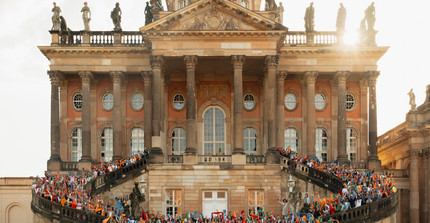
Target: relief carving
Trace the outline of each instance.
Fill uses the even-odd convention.
[[[200,88],[200,96],[203,98],[227,98],[228,91],[228,87],[224,85],[202,85]]]

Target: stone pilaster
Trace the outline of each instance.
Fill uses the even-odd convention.
[[[378,157],[377,150],[377,110],[376,87],[376,80],[379,75],[379,71],[367,71],[367,75],[369,87],[369,104],[370,102],[369,111],[369,146],[368,169],[381,169],[381,162]]]
[[[82,143],[82,157],[80,161],[79,168],[80,169],[84,168],[88,168],[91,164],[91,110],[90,93],[90,89],[91,81],[94,77],[91,71],[79,71],[79,76],[81,77],[82,85]]]
[[[146,150],[151,150],[152,146],[152,80],[153,72],[151,71],[142,71],[142,73],[141,74],[144,80],[144,146]]]
[[[245,55],[232,55],[231,59],[232,61],[234,73],[234,147],[233,154],[244,154],[243,143],[243,83],[242,79],[243,67],[245,60]]]
[[[338,89],[337,84],[335,80],[335,78],[334,79],[330,80],[331,94],[331,107],[332,111],[331,118],[331,124],[332,122],[331,128],[332,136],[337,136],[338,127],[338,123],[337,119],[338,115]],[[338,155],[337,150],[338,146],[337,144],[337,140],[331,140],[331,145],[328,152],[328,160],[336,160]]]
[[[121,117],[121,83],[124,76],[123,72],[121,71],[112,71],[111,70],[110,75],[113,81],[113,99],[114,103],[113,108],[113,159],[120,159],[124,157],[122,157],[121,148],[122,146],[121,127],[122,122]]]
[[[278,64],[279,59],[279,55],[270,55],[265,57],[265,63],[267,70],[267,93],[269,93],[265,95],[265,100],[267,100],[267,104],[268,110],[267,114],[268,130],[268,149],[266,153],[266,162],[269,164],[278,164],[280,161],[276,146],[276,118],[275,120],[276,112],[276,86],[275,82],[276,78],[276,72]]]
[[[284,113],[284,94],[285,90],[284,88],[285,84],[285,79],[287,75],[287,71],[279,71],[278,70],[276,79],[277,81],[277,88],[276,109],[276,146],[279,147],[284,147],[285,116]]]
[[[164,64],[164,58],[160,55],[154,55],[150,56],[150,60],[151,66],[153,72],[152,85],[152,94],[153,98],[152,109],[152,144],[150,156],[150,163],[161,163],[164,161],[163,152],[161,146],[161,137],[160,133],[161,129],[161,109],[162,104],[161,97],[162,91],[161,74],[162,68]]]
[[[337,120],[338,122],[337,141],[338,154],[337,159],[340,162],[345,163],[349,163],[347,156],[346,147],[346,80],[349,74],[349,71],[338,71],[336,74],[336,78],[338,93],[338,113]]]
[[[316,152],[315,147],[315,132],[316,126],[315,103],[315,85],[316,79],[318,75],[318,71],[307,71],[305,74],[306,89],[307,95],[306,99],[307,103],[307,114],[306,118],[307,128],[306,132],[307,138],[307,149],[306,154],[308,157],[315,156]]]
[[[60,151],[60,120],[59,97],[59,86],[62,79],[62,75],[60,71],[47,71],[51,82],[51,154],[50,158],[47,163],[48,170],[59,170],[61,162]]]
[[[196,67],[198,63],[198,57],[195,55],[190,55],[188,56],[184,56],[184,62],[186,66],[187,74],[186,88],[187,92],[186,105],[186,146],[185,155],[197,155],[197,122],[196,117],[197,109],[196,105],[195,74]]]
[[[368,135],[369,137],[368,130],[368,83],[366,79],[362,79],[359,84],[360,86],[360,113],[361,123],[360,146],[357,148],[361,148],[359,152],[358,161],[366,161],[368,158]]]
[[[419,182],[419,170],[418,172],[419,166],[418,167],[419,161],[419,159],[421,154],[419,150],[413,149],[412,149],[408,151],[410,158],[409,174],[410,174],[409,178],[410,182],[410,208],[409,212],[410,216],[410,222],[420,222],[420,213],[419,208],[420,204],[419,199],[420,201],[419,187],[420,183]]]

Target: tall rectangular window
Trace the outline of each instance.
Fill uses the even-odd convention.
[[[321,128],[317,128],[319,129],[316,129],[316,135],[315,133],[316,138],[315,145],[316,151],[316,155],[321,162],[327,162],[328,141],[328,136],[326,130]]]
[[[182,205],[181,196],[181,190],[166,190],[166,214],[170,214],[172,216],[181,215],[181,209]]]
[[[249,190],[248,193],[248,214],[250,215],[252,214],[262,216],[264,213],[264,190]]]

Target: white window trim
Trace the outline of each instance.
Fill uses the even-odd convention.
[[[258,215],[258,207],[261,207],[263,212],[264,212],[265,199],[264,190],[262,189],[249,189],[248,192],[248,215],[249,213],[249,209],[252,208],[254,212],[253,214],[254,214]],[[263,197],[262,195],[263,202],[262,200],[262,205],[250,205],[250,199],[249,192],[254,192],[255,201],[254,199],[255,204],[259,203],[258,202],[258,193],[256,192],[262,192]]]
[[[317,156],[320,160],[321,162],[325,161],[322,159],[322,154],[326,154],[327,158],[326,162],[327,160],[328,162],[328,137],[329,139],[328,135],[327,130],[323,128],[317,128],[315,132],[316,132],[315,137],[316,135],[315,144],[316,154]],[[326,150],[323,150],[323,145],[318,146],[317,144],[319,140],[320,140],[322,144],[323,140],[326,140]],[[318,130],[326,131],[325,132],[327,136],[326,137],[322,136],[320,136],[317,134]],[[317,150],[320,148],[321,148],[321,150]]]
[[[347,156],[349,161],[357,161],[357,151],[358,135],[357,131],[353,128],[347,128],[346,131],[346,144]],[[355,150],[352,150],[351,143],[350,145],[350,140],[355,140]],[[355,138],[354,136],[350,136],[350,134],[348,134],[348,130],[355,132]],[[351,153],[355,154],[355,159],[353,160],[351,160]]]
[[[142,152],[145,150],[144,143],[144,134],[145,134],[143,129],[139,127],[136,127],[131,130],[130,139],[130,152],[131,152],[135,153]],[[137,150],[133,150],[133,147],[134,143],[137,143]],[[137,136],[133,134],[136,133],[137,135]],[[140,137],[140,133],[142,133],[141,135]]]
[[[108,127],[102,130],[100,137],[100,161],[104,162],[102,161],[108,162],[112,159],[113,155],[113,129]],[[109,129],[111,130],[111,134],[103,136],[103,133]],[[108,150],[103,150],[102,140],[106,140],[105,147]],[[101,155],[103,153],[105,153],[105,155],[103,158]],[[108,156],[109,155],[111,156]]]
[[[164,192],[166,193],[165,200],[165,202],[164,200],[166,207],[165,205],[166,215],[167,213],[167,208],[169,208],[171,207],[175,209],[179,207],[181,209],[178,212],[179,215],[182,215],[182,202],[183,204],[182,197],[182,190],[178,189],[168,189]],[[176,193],[179,192],[180,192],[180,204],[178,205],[174,204],[176,203],[175,197],[176,199]],[[171,204],[169,204],[168,205],[167,200],[169,197],[169,192],[172,191],[173,193]]]
[[[81,159],[82,155],[82,132],[81,128],[78,127],[73,130],[71,136],[71,156],[71,161],[73,162],[77,162]],[[74,150],[73,141],[76,140],[77,140],[77,150]],[[73,154],[77,154],[77,160],[73,160]],[[77,136],[73,136],[73,135],[76,130],[77,132]]]
[[[218,143],[223,143],[224,145],[224,151],[223,153],[225,156],[226,152],[226,126],[227,124],[225,120],[226,119],[226,115],[224,111],[221,107],[217,106],[210,106],[204,110],[203,115],[203,132],[202,136],[203,138],[202,140],[203,144],[202,149],[203,147],[203,154],[207,155],[211,155],[209,154],[205,154],[205,149],[204,145],[207,143],[212,143],[214,146],[212,154],[215,155],[218,153],[217,148],[215,148],[215,144]],[[223,128],[224,136],[224,141],[215,141],[215,124],[216,126],[215,119],[215,110],[216,108],[221,109],[219,110],[223,113],[224,119],[224,130]],[[213,116],[213,122],[212,126],[213,130],[213,140],[211,141],[205,141],[205,121],[204,116],[205,118],[205,113],[212,108],[214,109]]]
[[[172,131],[171,136],[172,156],[173,155],[182,155],[185,151],[186,148],[184,148],[181,147],[181,140],[184,140],[185,142],[185,147],[186,147],[186,132],[184,128],[177,127],[179,128],[176,128]],[[173,134],[176,130],[182,130],[184,132],[184,136],[172,136]],[[177,151],[172,150],[174,149],[174,140],[178,140],[180,142],[178,143],[179,147]]]
[[[258,138],[257,133],[255,129],[251,127],[249,128],[245,128],[243,131],[243,141],[248,141],[248,145],[250,145],[250,142],[253,140],[255,140],[255,146],[256,150],[255,151],[251,151],[251,148],[246,149],[244,145],[246,144],[244,143],[243,142],[244,151],[246,154],[247,155],[257,155],[258,147],[258,142],[257,144]],[[249,135],[251,130],[255,132],[255,137]]]
[[[297,129],[290,127],[289,127],[285,129],[284,134],[284,145],[286,150],[289,145],[291,145],[292,140],[295,140],[296,146],[296,148],[294,148],[290,146],[291,150],[297,152],[299,148],[299,140],[298,133]],[[296,137],[292,137],[291,131],[290,133],[290,137],[287,137],[287,131],[291,130],[289,131],[294,130],[296,134]],[[287,144],[288,142],[288,145]]]

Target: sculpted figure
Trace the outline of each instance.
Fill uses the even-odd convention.
[[[314,2],[311,2],[309,7],[307,8],[306,9],[304,20],[305,20],[305,26],[306,32],[313,32],[314,30],[314,10],[313,6]]]
[[[370,6],[365,10],[365,18],[367,22],[367,26],[368,30],[374,31],[375,17],[375,11],[374,2],[372,2]]]
[[[411,107],[410,111],[411,110],[414,111],[416,110],[415,95],[413,92],[413,90],[412,88],[408,94],[409,96],[409,104]]]
[[[343,3],[340,3],[340,6],[338,10],[337,18],[336,23],[336,27],[338,32],[342,32],[345,31],[345,26],[346,14],[347,16],[346,10],[343,5]]]
[[[86,31],[90,31],[89,23],[91,19],[91,12],[89,7],[87,6],[87,2],[84,2],[84,7],[81,9],[82,17],[84,25],[84,30]]]
[[[278,7],[277,8],[277,13],[275,19],[275,21],[281,24],[283,24],[283,16],[284,8],[282,4],[282,2],[280,2]]]
[[[164,11],[161,0],[150,0],[151,5],[152,9],[153,10],[157,12],[160,11]]]
[[[51,30],[59,31],[60,29],[61,22],[60,19],[60,14],[61,10],[58,6],[57,7],[55,2],[53,2],[54,7],[52,9],[53,14],[52,19],[53,26],[52,26]]]
[[[146,25],[150,24],[153,20],[153,15],[151,11],[152,7],[149,4],[149,2],[146,2],[146,6],[144,11],[145,17],[145,25]]]
[[[114,26],[114,31],[122,31],[121,24],[121,18],[122,12],[119,6],[119,3],[117,2],[114,9],[111,12],[111,18],[113,22]]]
[[[138,183],[136,181],[135,183],[135,187],[133,188],[133,192],[129,195],[131,202],[131,215],[137,217],[138,215],[139,208],[139,203],[143,202],[145,200],[145,196],[141,194],[141,193],[138,187]]]
[[[277,6],[275,2],[275,0],[266,0],[265,6],[265,10],[268,11],[273,11],[277,10]]]

